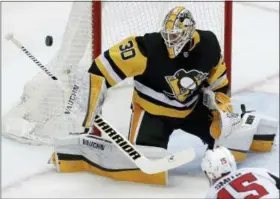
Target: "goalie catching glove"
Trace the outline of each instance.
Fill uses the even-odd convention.
[[[237,162],[242,162],[246,157],[249,150],[261,152],[266,152],[271,151],[278,128],[278,122],[276,119],[264,116],[251,111],[246,111],[244,105],[241,105],[242,114],[233,113],[233,108],[231,102],[230,97],[224,94],[219,92],[215,93],[211,90],[207,88],[202,88],[203,96],[203,104],[209,108],[212,112],[213,117],[213,121],[210,128],[210,132],[213,138],[215,138],[215,143],[214,147],[220,146],[224,146],[230,149],[234,156]]]

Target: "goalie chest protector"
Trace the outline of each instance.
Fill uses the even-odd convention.
[[[173,59],[169,58],[167,49],[160,33],[156,33],[146,34],[142,37],[136,37],[136,39],[139,49],[143,55],[147,57],[147,64],[146,69],[142,75],[134,77],[135,80],[148,87],[158,92],[163,93],[169,98],[184,104],[191,100],[197,93],[202,84],[209,76],[211,71],[218,63],[221,57],[221,50],[217,39],[213,32],[207,31],[196,30],[191,43],[186,45],[180,54]]]

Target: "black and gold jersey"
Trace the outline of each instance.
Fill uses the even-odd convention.
[[[101,76],[105,78],[107,87],[113,86],[128,77],[134,77],[134,88],[133,101],[141,106],[143,109],[151,114],[179,118],[183,118],[189,115],[195,107],[199,97],[199,89],[203,86],[210,86],[214,91],[227,92],[228,84],[228,80],[226,74],[226,67],[221,54],[221,49],[215,34],[209,31],[196,30],[192,41],[187,44],[179,55],[173,59],[169,58],[167,50],[164,41],[159,33],[150,33],[143,36],[131,36],[118,43],[97,57],[90,68],[89,73]]]

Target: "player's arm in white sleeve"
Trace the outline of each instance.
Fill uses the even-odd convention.
[[[276,174],[266,169],[263,169],[265,174],[267,175],[267,179],[268,178],[274,183],[278,190],[280,190],[280,180],[279,176],[278,178]]]
[[[212,186],[210,189],[209,187],[209,191],[208,189],[206,196],[205,197],[205,199],[217,199],[217,193]]]
[[[264,168],[243,168],[238,171],[240,171],[244,173],[251,173],[255,176],[256,176],[258,180],[254,183],[257,183],[263,186],[267,191],[269,195],[266,195],[267,198],[279,198],[279,188],[280,180],[278,176],[274,173]]]
[[[275,182],[275,184],[279,191],[280,189],[280,178],[270,172],[268,172],[268,174]]]
[[[280,181],[279,176],[272,172],[267,169],[263,168],[250,168],[249,167],[248,172],[252,172],[254,175],[258,176],[258,182],[262,185],[264,186],[268,193],[264,198],[279,198],[280,190],[279,184],[280,186]],[[247,169],[245,168],[244,168],[245,170]]]

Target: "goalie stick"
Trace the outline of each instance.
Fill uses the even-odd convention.
[[[75,94],[79,88],[75,83],[73,86],[72,91],[70,94],[70,89],[66,88],[56,76],[53,75],[43,64],[26,49],[21,43],[21,42],[14,38],[14,36],[12,33],[8,33],[5,37],[8,41],[11,41],[14,45],[22,50],[25,54],[27,56],[38,66],[54,81],[60,86],[60,88],[64,90],[69,96],[69,98],[66,106],[64,112],[65,115],[69,115],[71,112],[72,106],[75,100]],[[75,114],[71,114],[71,115],[78,123],[78,120]],[[48,140],[44,139],[43,138],[43,142],[45,142]],[[48,120],[52,119],[53,118],[48,118]],[[53,116],[55,117],[59,116],[57,115],[58,116]]]
[[[66,92],[69,94],[70,93],[70,89],[64,87],[57,77],[52,74],[43,64],[26,49],[17,39],[15,39],[12,33],[8,33],[5,37],[8,41],[12,41],[13,44],[19,48],[38,66],[53,80]],[[73,105],[75,98],[75,94],[79,88],[76,84],[74,84],[72,90],[71,94],[69,97],[69,99],[66,107],[64,113],[66,114],[70,114],[71,110],[71,102]]]
[[[192,161],[195,157],[195,153],[193,148],[189,148],[181,151],[172,155],[169,155],[161,159],[151,160],[147,158],[132,145],[122,134],[117,131],[106,121],[100,115],[96,115],[94,122],[95,126],[109,138],[120,150],[123,153],[133,162],[134,162],[136,166],[144,172],[148,174],[153,174],[169,170],[170,169],[175,168],[184,164]],[[63,90],[68,91],[54,75],[43,65],[17,40],[13,36],[11,33],[6,36],[6,39],[11,41],[27,55],[31,59],[48,75],[56,82],[60,85]],[[70,113],[72,109],[66,109],[66,111]],[[85,133],[87,133],[89,129],[85,129]]]
[[[54,80],[58,80],[57,77],[52,74],[46,67],[31,54],[19,41],[15,39],[12,33],[8,33],[5,37],[8,41],[10,40],[19,48],[38,66],[49,76]]]
[[[16,46],[22,50],[22,52],[23,52],[38,66],[53,80],[57,82],[60,86],[62,88],[69,93],[69,90],[65,88],[64,87],[55,75],[52,74],[44,65],[29,52],[17,39],[15,39],[13,34],[12,33],[8,33],[5,37],[8,41],[10,41]]]
[[[94,120],[95,126],[102,132],[121,150],[131,161],[135,163],[136,166],[144,172],[148,174],[153,174],[169,170],[190,162],[195,158],[195,153],[193,148],[189,148],[176,153],[172,155],[169,155],[163,158],[159,159],[151,160],[147,158],[138,150],[120,133],[116,130],[105,120],[99,115],[97,115]]]

